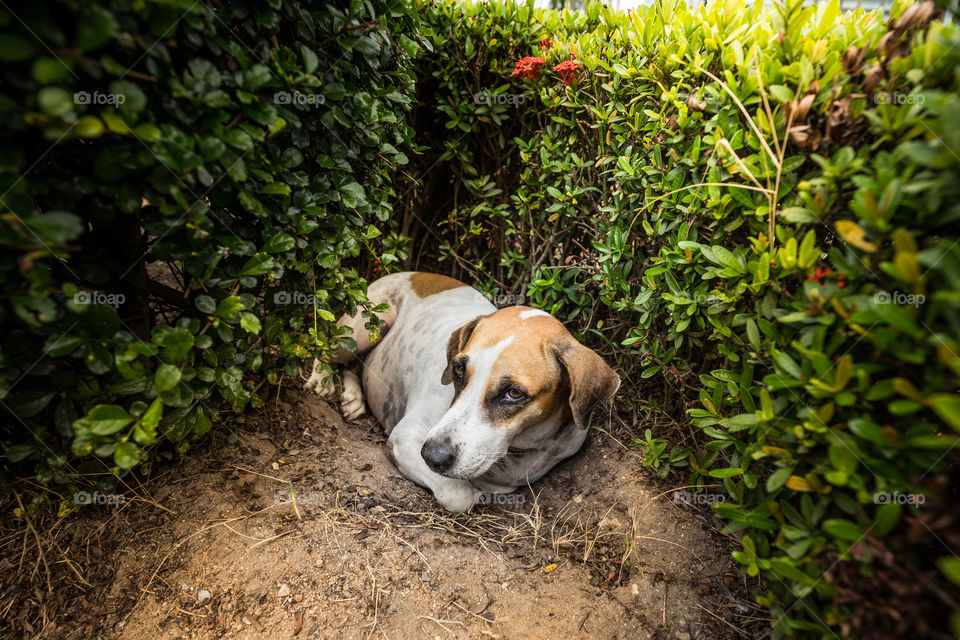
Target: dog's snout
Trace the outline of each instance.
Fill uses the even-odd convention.
[[[421,450],[421,455],[431,470],[438,473],[442,473],[448,470],[454,463],[456,456],[456,450],[448,438],[441,441],[431,440],[427,440],[424,444]]]

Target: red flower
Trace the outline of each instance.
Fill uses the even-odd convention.
[[[579,64],[572,60],[568,60],[560,63],[552,69],[561,75],[563,82],[567,85],[574,83],[578,78],[578,72],[580,68]]]
[[[545,53],[552,47],[553,41],[549,39],[545,38],[539,44],[541,51]]]
[[[825,269],[822,267],[818,266],[815,270],[814,274],[807,277],[807,280],[812,280],[822,284],[824,278],[834,272],[830,268]]]
[[[519,75],[525,79],[530,79],[534,80],[538,78],[540,69],[545,66],[545,62],[542,58],[536,57],[523,57],[516,63],[515,70],[511,73],[511,77]]]

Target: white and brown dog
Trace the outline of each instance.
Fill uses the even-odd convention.
[[[404,272],[386,276],[370,284],[367,297],[375,304],[388,303],[391,310],[378,315],[387,325],[376,345],[372,344],[362,315],[340,317],[338,325],[351,326],[357,345],[356,352],[337,350],[333,361],[344,364],[357,356],[364,360],[362,391],[358,376],[348,369],[343,375],[342,412],[349,420],[364,414],[364,392],[371,411],[389,435],[389,451],[396,466],[407,478],[431,490],[442,506],[452,512],[468,511],[483,492],[506,493],[540,478],[559,462],[577,452],[586,438],[590,408],[612,397],[620,385],[619,377],[595,352],[578,343],[558,320],[543,311],[517,305],[497,310],[481,293],[464,283],[443,275]],[[322,375],[314,372],[306,386],[329,398],[334,387],[323,385]]]

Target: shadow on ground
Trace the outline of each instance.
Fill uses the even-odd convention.
[[[69,518],[33,518],[35,537],[22,520],[7,519],[0,564],[4,593],[4,632],[12,637],[169,639],[192,638],[449,638],[681,639],[761,637],[764,622],[730,557],[731,545],[705,507],[676,504],[668,488],[642,467],[640,456],[596,430],[584,450],[526,490],[458,516],[441,511],[427,493],[401,477],[385,457],[382,432],[370,418],[348,425],[326,401],[293,389],[256,415],[234,425],[236,438],[223,433],[134,491],[122,506],[91,505]]]

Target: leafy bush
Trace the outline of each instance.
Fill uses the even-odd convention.
[[[329,358],[329,347],[341,339],[330,326],[335,314],[365,301],[365,282],[354,267],[365,246],[379,253],[377,223],[391,216],[391,170],[404,162],[411,130],[403,123],[414,85],[409,57],[417,51],[416,24],[404,5],[375,2],[338,5],[284,0],[231,2],[215,9],[205,3],[62,2],[53,11],[39,3],[0,13],[0,114],[6,123],[0,138],[0,292],[0,404],[14,416],[5,433],[7,463],[35,464],[38,483],[85,482],[87,472],[124,471],[139,465],[144,472],[169,441],[181,452],[213,424],[260,403],[257,384],[298,384],[299,362],[314,353]]]
[[[691,10],[684,2],[665,1],[622,14],[590,2],[583,13],[545,11],[510,3],[418,4],[432,48],[418,60],[418,104],[410,121],[431,148],[409,171],[427,177],[413,189],[408,217],[420,218],[428,232],[408,223],[401,231],[435,250],[451,271],[466,270],[494,294],[521,296],[582,328],[584,337],[617,361],[637,394],[634,404],[651,412],[687,409],[700,444],[650,433],[640,442],[661,471],[684,470],[693,485],[721,485],[727,500],[713,508],[743,544],[735,556],[750,576],[763,576],[758,599],[772,610],[775,636],[946,632],[943,611],[958,602],[956,491],[949,493],[949,465],[957,460],[960,299],[960,174],[960,103],[957,99],[960,29],[937,20],[934,5],[895,3],[887,23],[880,13],[840,12],[836,2],[806,8],[796,0],[765,8],[732,0]]]

